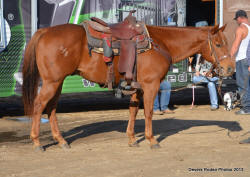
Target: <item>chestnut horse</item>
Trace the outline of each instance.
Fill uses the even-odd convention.
[[[106,82],[107,66],[103,60],[103,55],[92,52],[91,57],[89,54],[86,33],[83,27],[79,25],[66,24],[53,27],[39,29],[33,36],[27,45],[25,50],[23,70],[23,100],[25,113],[32,118],[32,126],[30,136],[33,141],[36,150],[44,150],[39,141],[40,123],[41,115],[45,109],[50,122],[53,138],[58,141],[60,146],[64,148],[69,148],[69,146],[59,131],[56,114],[56,109],[58,100],[61,93],[63,81],[69,75],[77,74],[92,82],[103,84]],[[127,128],[127,134],[129,138],[129,146],[138,146],[137,142],[135,138],[134,127],[140,97],[143,95],[145,120],[145,136],[149,141],[152,148],[158,148],[159,144],[153,135],[152,124],[153,103],[161,82],[169,70],[170,65],[196,53],[200,53],[209,61],[220,66],[221,70],[220,74],[225,76],[231,75],[234,68],[232,61],[228,56],[228,51],[225,37],[222,32],[224,28],[213,27],[195,28],[185,27],[187,28],[175,28],[147,26],[153,45],[152,49],[138,55],[137,64],[137,79],[141,86],[142,90],[139,90],[131,96],[131,100],[129,108],[130,113],[130,117]],[[118,72],[117,67],[119,56],[114,56],[115,76],[115,81],[117,85],[122,76]],[[41,78],[43,86],[38,94],[38,85]],[[171,57],[167,54],[170,53]]]

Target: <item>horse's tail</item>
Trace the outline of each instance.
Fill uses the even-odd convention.
[[[23,77],[22,92],[22,96],[24,107],[24,111],[26,115],[32,115],[34,106],[34,100],[37,94],[38,90],[39,80],[40,76],[37,65],[36,60],[36,47],[38,42],[41,37],[47,30],[43,29],[39,29],[33,36],[27,45],[25,50],[24,57],[22,73]]]

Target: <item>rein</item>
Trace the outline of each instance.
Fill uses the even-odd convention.
[[[223,79],[220,73],[221,73],[222,67],[221,68],[220,61],[221,61],[228,57],[228,55],[224,55],[219,58],[218,57],[217,53],[216,52],[212,43],[211,35],[208,31],[208,42],[211,53],[211,57],[212,55],[215,59],[216,65],[215,69],[217,74],[218,74],[219,78],[218,83],[217,90],[221,99],[223,104],[225,105],[222,95],[221,91],[221,87],[223,82]],[[209,72],[213,72],[211,71],[215,68],[213,66]],[[224,40],[223,39],[223,44],[225,44]]]

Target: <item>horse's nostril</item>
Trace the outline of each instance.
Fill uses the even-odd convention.
[[[226,72],[231,73],[232,73],[233,70],[232,67],[228,67],[228,71]]]

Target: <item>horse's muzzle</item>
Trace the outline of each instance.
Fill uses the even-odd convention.
[[[226,68],[221,68],[219,72],[219,75],[226,77],[228,76],[232,76],[234,72],[234,68],[230,66]]]

